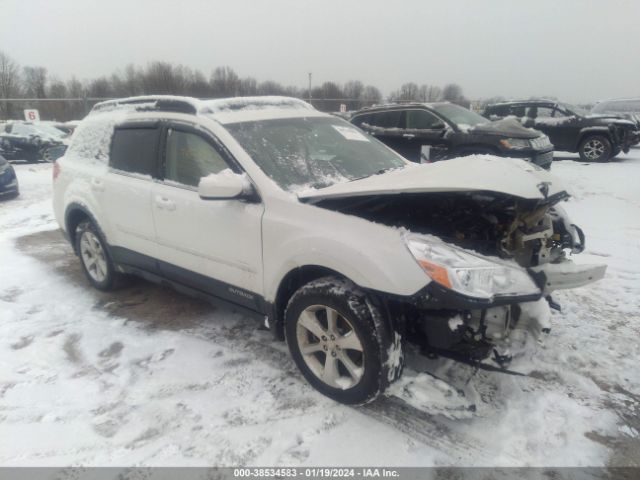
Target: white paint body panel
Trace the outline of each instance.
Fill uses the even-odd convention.
[[[398,295],[412,295],[431,282],[406,248],[400,230],[303,203],[296,196],[281,189],[259,168],[224,127],[224,123],[277,117],[330,116],[313,110],[280,110],[264,109],[258,111],[224,112],[217,114],[188,115],[168,112],[118,113],[120,121],[157,119],[174,120],[192,124],[216,137],[236,159],[260,196],[261,204],[252,204],[236,200],[203,200],[192,190],[166,185],[150,179],[130,178],[110,172],[105,164],[95,160],[66,156],[57,161],[62,172],[54,184],[54,208],[57,219],[64,230],[65,207],[74,202],[85,206],[98,222],[109,244],[126,248],[228,283],[263,296],[268,301],[274,301],[280,282],[288,272],[305,265],[317,265],[337,271],[360,286]],[[307,194],[307,199],[358,194],[364,195],[400,192],[487,190],[498,191],[525,198],[543,198],[537,186],[542,182],[550,182],[549,195],[561,190],[556,178],[524,162],[488,157],[470,157],[422,166],[410,164],[405,169],[330,187]],[[104,190],[90,188],[96,181],[102,182]],[[170,209],[158,198],[167,200],[174,208]]]
[[[544,195],[540,191],[539,185],[547,182],[549,186],[548,196],[566,190],[559,180],[548,172],[523,160],[485,155],[474,155],[430,164],[412,164],[403,169],[350,182],[335,184],[326,188],[300,194],[300,198],[312,199],[335,198],[346,196],[385,195],[383,194],[458,191],[486,191],[497,192],[528,199],[543,199]]]

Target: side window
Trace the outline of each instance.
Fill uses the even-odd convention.
[[[510,107],[508,115],[512,115],[518,117],[518,118],[525,117],[525,106],[521,105],[514,105]]]
[[[527,111],[527,116],[531,118],[545,118],[552,117],[553,113],[553,107],[539,106],[530,106]]]
[[[438,125],[442,126],[442,122],[434,115],[424,110],[407,110],[406,115],[406,129],[432,129]]]
[[[363,123],[370,124],[370,115],[366,114],[364,115],[360,115],[353,119],[352,123],[357,126],[361,126]]]
[[[158,128],[118,128],[114,132],[111,148],[110,157],[110,167],[127,172],[153,176],[155,170],[158,140]]]
[[[185,185],[197,187],[201,178],[210,174],[218,173],[230,167],[218,151],[202,137],[194,133],[177,130],[169,130],[167,138],[166,152],[165,179]]]
[[[402,112],[398,110],[396,111],[389,111],[372,114],[370,118],[368,123],[373,126],[383,128],[401,128]]]

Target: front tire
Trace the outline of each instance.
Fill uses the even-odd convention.
[[[116,288],[120,275],[116,271],[108,251],[106,243],[98,229],[93,222],[87,220],[80,223],[76,230],[75,240],[76,250],[80,258],[82,267],[85,275],[93,287],[99,290],[106,291],[112,290]]]
[[[584,161],[597,162],[601,162],[608,161],[612,153],[612,147],[610,142],[606,137],[599,135],[591,135],[584,138],[580,143],[578,151],[582,160]]]
[[[295,362],[308,382],[321,393],[339,402],[347,404],[362,404],[372,401],[385,390],[390,383],[400,377],[403,364],[402,348],[398,336],[388,328],[375,307],[367,300],[366,295],[351,282],[335,277],[325,277],[309,283],[298,290],[289,301],[285,313],[285,333],[290,352]]]

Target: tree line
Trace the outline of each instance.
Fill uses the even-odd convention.
[[[260,81],[251,76],[241,77],[229,66],[215,67],[208,76],[200,70],[161,61],[154,61],[144,66],[129,65],[113,74],[83,81],[73,77],[63,80],[49,74],[46,68],[39,66],[22,66],[8,55],[0,50],[0,119],[21,118],[23,108],[39,108],[42,118],[62,121],[82,118],[99,98],[115,98],[151,94],[184,95],[199,98],[221,98],[235,96],[264,95],[285,95],[309,100],[317,108],[324,111],[338,111],[343,103],[349,111],[383,102],[430,101],[446,100],[466,106],[470,103],[465,97],[461,87],[456,84],[449,84],[441,88],[437,86],[410,82],[393,91],[385,98],[377,87],[358,80],[352,80],[343,84],[328,80],[310,89],[283,85],[272,80]],[[8,102],[1,99],[37,99],[41,101]],[[85,99],[81,101],[56,101],[51,99]]]

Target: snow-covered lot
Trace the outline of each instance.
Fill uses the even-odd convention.
[[[564,309],[553,316],[553,331],[536,353],[526,377],[480,371],[452,362],[425,363],[440,375],[465,383],[477,396],[475,413],[447,410],[447,392],[437,380],[428,384],[433,402],[420,412],[394,397],[385,397],[366,407],[350,408],[331,402],[307,385],[289,358],[286,347],[239,313],[217,308],[139,280],[123,291],[106,294],[90,289],[69,246],[58,230],[51,211],[51,165],[15,165],[23,193],[19,199],[0,203],[0,465],[371,465],[416,466],[420,465],[491,466],[640,465],[640,188],[640,150],[634,150],[612,163],[587,165],[570,158],[554,163],[553,172],[563,178],[575,196],[564,207],[587,234],[587,249],[576,261],[609,264],[605,281],[554,296]]]

